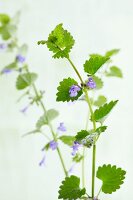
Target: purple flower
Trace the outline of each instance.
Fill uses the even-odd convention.
[[[40,166],[44,165],[45,167],[45,163],[46,157],[45,154],[42,159],[39,163],[39,167]]]
[[[74,168],[76,164],[74,163],[70,168],[68,171],[68,173],[69,175],[73,173],[74,172]]]
[[[29,105],[26,106],[19,111],[22,112],[24,115],[26,113],[29,107]]]
[[[56,141],[52,140],[49,144],[51,149],[53,150],[57,149],[58,145],[58,143]]]
[[[3,74],[8,74],[12,72],[14,70],[7,68],[4,69],[0,72]]]
[[[59,131],[64,132],[67,130],[63,122],[62,121],[59,125],[60,126],[56,129]]]
[[[7,44],[3,43],[0,43],[0,48],[1,50],[5,50],[7,48]]]
[[[70,97],[75,97],[79,94],[77,93],[82,89],[77,85],[72,85],[70,88],[69,93]]]
[[[92,78],[91,77],[87,80],[89,81],[85,84],[91,89],[92,89],[96,88],[96,84]]]
[[[97,197],[94,197],[93,200],[98,200]]]
[[[20,54],[19,53],[16,57],[16,60],[21,63],[24,63],[26,59],[25,57]]]
[[[75,141],[74,142],[74,143],[72,147],[72,151],[73,150],[71,154],[73,156],[75,156],[77,153],[79,149],[80,146],[81,148],[81,144],[79,142]]]

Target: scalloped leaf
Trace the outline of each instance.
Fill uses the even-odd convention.
[[[61,187],[60,185],[59,193],[59,197],[58,197],[59,199],[68,200],[74,200],[79,198],[83,196],[86,192],[85,188],[81,189],[80,188],[80,180],[77,176],[73,176],[73,175],[69,177],[66,177],[64,181],[63,180]]]
[[[98,107],[102,106],[107,102],[107,98],[105,96],[102,95],[98,96],[98,97],[96,101],[95,100],[93,104]]]
[[[107,57],[111,57],[119,53],[120,49],[113,49],[108,51],[107,51],[105,55]]]
[[[35,73],[22,73],[24,74],[20,74],[17,79],[16,86],[17,89],[20,90],[24,89],[31,85],[35,82],[37,78],[37,74]]]
[[[58,138],[65,144],[69,146],[72,146],[74,141],[75,141],[75,137],[73,136],[65,135],[63,135]]]
[[[69,56],[69,54],[75,42],[72,36],[68,31],[63,28],[63,24],[60,24],[56,26],[54,30],[50,33],[47,41],[41,40],[43,41],[38,41],[38,44],[46,44],[49,50],[53,52],[54,53],[53,57],[56,58],[64,58],[64,57],[68,58]]]
[[[117,104],[118,100],[114,101],[111,101],[111,102],[107,104],[107,103],[100,107],[98,108],[100,109],[96,109],[93,116],[95,121],[102,122],[106,119],[105,118],[110,112],[116,104]],[[92,115],[91,118],[92,120]]]
[[[95,132],[97,132],[98,134],[102,134],[101,133],[106,131],[107,127],[108,126],[101,126],[97,128]]]
[[[70,101],[74,101],[78,99],[82,94],[82,92],[83,94],[82,89],[79,91],[76,97],[70,97],[69,91],[72,85],[78,85],[78,83],[73,79],[69,77],[70,78],[64,79],[62,79],[64,80],[60,82],[60,84],[57,89],[58,91],[56,95],[57,95],[57,99],[55,100],[60,101],[66,102],[65,101],[69,102]]]
[[[49,121],[52,121],[53,120],[59,116],[59,112],[57,110],[53,109],[49,109],[47,112],[47,116]]]
[[[36,124],[37,129],[39,129],[43,126],[48,124],[48,123],[47,119],[45,115],[44,115],[40,117]]]
[[[102,79],[97,76],[93,75],[92,77],[94,81],[96,84],[96,88],[94,89],[98,90],[96,89],[101,89],[103,87],[103,83]]]
[[[36,126],[39,130],[42,126],[49,124],[47,123],[55,119],[59,114],[59,112],[57,110],[53,109],[49,109],[47,112],[47,114],[40,117],[36,124]]]
[[[113,67],[110,67],[109,71],[105,72],[105,75],[109,77],[115,77],[122,78],[123,76],[121,69],[116,66],[111,66]]]
[[[84,71],[88,73],[89,75],[93,75],[106,63],[109,59],[109,57],[98,55],[100,54],[93,54],[89,56],[91,57],[90,58],[88,61],[87,59],[84,65]]]
[[[124,169],[118,168],[114,165],[115,166],[111,166],[110,164],[108,165],[104,165],[101,167],[99,167],[96,175],[101,181],[102,179],[102,191],[107,194],[111,194],[116,191],[116,190],[120,188],[120,185],[122,185],[125,178],[126,171],[122,170]]]
[[[86,130],[82,130],[80,131],[79,131],[75,137],[76,139],[76,141],[80,141],[87,137],[89,134],[90,136],[90,132]]]

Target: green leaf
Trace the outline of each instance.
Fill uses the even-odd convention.
[[[98,98],[96,101],[95,100],[93,104],[98,107],[99,107],[105,104],[107,101],[106,97],[102,95],[98,96]]]
[[[102,179],[102,191],[107,194],[108,192],[108,194],[112,194],[114,192],[118,189],[119,189],[121,184],[123,184],[123,181],[125,178],[126,171],[125,171],[120,168],[115,167],[117,166],[111,166],[110,164],[108,165],[103,165],[103,166],[98,168],[97,175],[96,175],[101,181]]]
[[[84,146],[88,148],[91,148],[92,146],[95,142],[98,136],[98,132],[97,132],[93,130],[88,131],[86,130],[81,130],[80,133],[79,131],[75,137],[77,142],[78,142]]]
[[[15,35],[17,30],[17,26],[13,24],[9,23],[11,24],[7,25],[7,28],[10,35],[12,37]]]
[[[72,146],[74,141],[75,141],[75,137],[73,136],[63,135],[59,137],[59,138],[63,143],[69,145],[67,146]]]
[[[47,41],[43,40],[41,40],[36,43],[39,45],[41,45],[39,44],[43,45],[47,43]]]
[[[51,121],[55,119],[55,118],[59,116],[59,112],[57,110],[53,109],[49,109],[47,112],[47,117],[49,121]]]
[[[116,104],[118,101],[118,100],[114,101],[111,101],[111,102],[107,104],[107,103],[100,107],[98,108],[100,109],[96,109],[94,113],[94,120],[97,121],[102,122],[106,119],[105,118],[110,112]],[[92,120],[92,117],[91,118]]]
[[[45,151],[43,150],[48,151],[50,147],[50,144],[48,143],[43,147],[42,151]]]
[[[90,75],[94,75],[99,69],[101,67],[109,60],[109,58],[105,56],[102,56],[98,54],[92,54],[91,56],[90,54],[90,59],[85,62],[84,67],[84,71],[88,73]]]
[[[24,74],[20,74],[17,79],[16,86],[17,89],[20,90],[24,89],[29,86],[33,84],[37,78],[37,74],[35,73],[22,73]]]
[[[8,15],[4,14],[0,14],[0,33],[3,40],[8,40],[11,36],[10,32],[9,31],[9,26],[8,26],[10,21],[10,17]]]
[[[67,101],[73,101],[78,99],[82,94],[82,89],[79,91],[76,97],[70,97],[69,91],[72,85],[78,85],[78,84],[75,80],[71,78],[66,78],[68,79],[62,79],[64,80],[60,82],[60,84],[57,89],[58,91],[56,95],[57,95],[57,99],[55,100],[60,101],[66,102],[65,101],[69,102]]]
[[[96,88],[94,89],[101,89],[103,86],[103,81],[101,80],[102,79],[97,76],[92,76],[93,79],[96,84]]]
[[[115,77],[122,78],[123,76],[121,69],[115,66],[111,66],[113,67],[110,67],[109,71],[105,73],[105,75],[111,77]]]
[[[105,56],[108,57],[114,56],[115,55],[119,53],[120,49],[113,49],[111,50],[106,52]]]
[[[12,63],[11,63],[3,68],[0,73],[1,74],[3,74],[5,70],[14,70],[18,68],[17,64],[18,63],[14,62]]]
[[[18,54],[23,55],[21,56],[26,56],[28,49],[28,48],[27,44],[24,44],[18,48]]]
[[[38,44],[45,44],[45,42],[50,51],[51,51],[55,54],[52,56],[55,58],[60,58],[69,57],[69,54],[75,42],[73,38],[69,32],[63,28],[63,24],[60,24],[55,27],[55,28],[50,34],[47,41],[39,41]]]
[[[36,126],[39,130],[42,126],[49,124],[48,123],[47,119],[45,115],[44,115],[40,117],[36,124]]]
[[[79,131],[75,137],[76,139],[76,141],[80,141],[84,139],[85,138],[87,137],[85,136],[91,135],[89,134],[91,133],[86,130],[83,130]]]
[[[71,177],[66,177],[64,181],[63,180],[61,187],[60,185],[59,196],[58,198],[60,199],[67,200],[74,200],[79,198],[83,196],[86,192],[85,188],[81,189],[80,188],[80,179],[78,177],[74,176],[69,176]]]
[[[58,111],[54,109],[51,109],[47,111],[46,115],[41,116],[37,122],[36,125],[36,126],[39,130],[42,126],[46,125],[53,120],[59,115]]]
[[[7,40],[11,38],[11,35],[9,30],[9,26],[8,25],[4,25],[0,27],[0,33],[3,40]]]
[[[79,163],[84,157],[84,156],[79,154],[78,152],[73,158],[73,162]]]
[[[3,24],[8,24],[10,21],[10,17],[6,14],[0,14],[0,25]]]
[[[101,133],[106,131],[107,127],[108,126],[101,126],[97,128],[95,132],[97,132],[98,134],[102,134]]]

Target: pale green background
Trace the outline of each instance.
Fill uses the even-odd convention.
[[[133,68],[133,0],[127,0],[55,0],[37,0],[39,1],[31,0],[0,0],[0,12],[6,12],[14,15],[16,11],[21,10],[21,15],[18,34],[21,42],[26,42],[29,46],[28,61],[30,65],[30,69],[39,73],[39,78],[37,85],[42,89],[47,90],[46,97],[46,104],[48,108],[53,107],[59,108],[61,112],[59,119],[55,121],[54,126],[56,127],[60,121],[64,121],[68,129],[68,134],[74,134],[76,130],[79,130],[85,126],[86,108],[84,104],[69,106],[65,104],[55,102],[55,95],[58,82],[63,78],[71,75],[75,76],[68,63],[64,60],[55,60],[51,59],[51,53],[44,47],[38,47],[35,42],[40,39],[45,39],[52,28],[59,23],[63,22],[65,27],[71,31],[76,41],[75,46],[71,54],[73,59],[82,73],[83,72],[82,65],[90,53],[104,53],[106,50],[114,48],[121,48],[120,54],[114,58],[116,64],[121,67],[124,73],[124,80],[111,79],[105,82],[104,94],[108,93],[108,99],[120,99],[119,103],[108,119],[106,124],[109,125],[108,132],[99,140],[97,157],[99,164],[109,163],[116,164],[126,169],[128,173],[125,183],[120,190],[112,195],[101,195],[101,199],[124,200],[133,198],[132,189],[132,171],[133,156],[132,152],[133,140],[132,132],[133,128],[132,106],[133,98],[132,90]],[[44,143],[44,138],[38,135],[28,137],[24,139],[20,138],[22,134],[34,128],[34,124],[41,114],[41,111],[36,107],[29,109],[28,115],[24,116],[18,111],[27,103],[26,99],[19,104],[15,103],[20,94],[15,88],[15,75],[9,75],[4,77],[0,78],[0,200],[56,200],[58,187],[63,177],[63,174],[56,152],[50,152],[47,158],[47,163],[45,168],[40,168],[38,164],[43,155],[41,149]],[[12,61],[12,56],[0,54],[0,68]],[[64,155],[68,169],[71,164],[68,158],[70,151],[67,153],[68,148],[64,148]],[[88,161],[86,167],[87,174],[89,173],[90,165]],[[87,186],[89,189],[90,177],[87,177]],[[91,160],[91,154],[89,151],[87,160]],[[79,176],[80,167],[76,166],[77,173]]]

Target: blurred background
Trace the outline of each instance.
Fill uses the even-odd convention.
[[[29,49],[27,59],[31,71],[35,71],[40,75],[36,85],[41,89],[46,91],[45,98],[45,103],[48,108],[55,108],[61,111],[58,119],[54,121],[55,130],[59,123],[63,121],[66,125],[68,134],[74,134],[85,126],[85,119],[87,115],[86,106],[84,103],[77,103],[71,106],[66,103],[56,103],[56,88],[60,80],[66,77],[71,76],[76,77],[69,65],[65,60],[55,60],[51,58],[51,54],[45,46],[38,46],[37,41],[43,39],[45,40],[53,28],[59,23],[63,23],[65,28],[71,32],[76,41],[75,45],[71,53],[72,58],[79,70],[83,73],[83,64],[90,53],[99,53],[103,54],[108,50],[115,48],[120,48],[121,50],[117,56],[113,58],[115,64],[122,69],[124,75],[124,79],[105,79],[104,88],[101,92],[108,97],[108,100],[119,99],[119,103],[108,118],[106,123],[109,127],[107,133],[99,141],[97,149],[97,166],[106,163],[115,164],[127,170],[127,176],[124,184],[117,192],[112,195],[107,195],[101,194],[100,199],[124,200],[129,198],[133,198],[132,189],[132,169],[133,157],[132,153],[133,139],[132,133],[133,125],[132,109],[133,97],[132,88],[133,80],[132,76],[133,72],[133,0],[68,0],[67,1],[61,0],[40,0],[36,1],[30,0],[0,0],[0,13],[6,13],[13,17],[18,10],[21,13],[18,28],[18,36],[20,43],[28,43]],[[38,134],[22,138],[23,134],[34,129],[36,122],[42,113],[40,108],[35,106],[29,109],[25,116],[20,111],[27,103],[25,99],[21,103],[17,103],[20,94],[15,87],[16,74],[9,74],[4,76],[0,77],[0,198],[3,200],[31,200],[57,199],[57,191],[64,175],[61,168],[56,152],[50,151],[46,157],[46,166],[40,168],[38,164],[42,158],[43,154],[41,150],[45,142],[44,138]],[[6,65],[10,63],[14,57],[13,53],[0,53],[0,70]],[[91,149],[88,154],[88,160],[86,163],[86,169],[87,177],[86,179],[87,189],[90,185],[90,175],[89,175],[91,155]],[[63,153],[67,167],[70,168],[70,149],[63,146]],[[80,165],[75,166],[75,174],[80,175]]]

